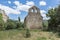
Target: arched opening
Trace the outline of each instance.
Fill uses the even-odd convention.
[[[37,10],[35,9],[31,9],[32,14],[33,13],[37,13]]]

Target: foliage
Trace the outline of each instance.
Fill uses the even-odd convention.
[[[0,30],[5,30],[5,24],[2,18],[2,14],[0,12]]]
[[[48,27],[48,21],[47,20],[43,20],[43,31],[46,31]]]
[[[12,20],[9,19],[7,23],[7,29],[6,27],[7,31],[9,29],[15,29],[16,27],[16,22]]]
[[[24,24],[19,21],[20,20],[17,21],[9,19],[9,21],[8,19],[6,26],[7,24],[7,29],[6,27],[7,31],[9,29],[19,29],[24,28]]]
[[[29,29],[26,29],[26,38],[30,37],[31,35]]]
[[[18,28],[22,25],[19,23],[17,23],[17,27],[15,28]]]
[[[16,28],[20,29],[24,28],[24,23],[20,22],[20,17],[18,17],[17,27]]]
[[[56,8],[48,10],[48,12],[47,17],[51,17],[50,18],[48,21],[48,30],[52,30],[56,32],[57,31],[59,31],[60,25],[59,27],[60,23],[60,5]]]
[[[53,8],[49,10],[48,11],[47,17],[51,17],[50,18],[48,21],[48,30],[55,30],[56,26],[57,28],[56,21],[56,7],[54,10]]]
[[[18,17],[18,21],[20,22],[20,17]]]
[[[0,20],[0,30],[5,30],[4,21],[2,20]]]
[[[2,14],[0,12],[0,20],[2,20]]]
[[[18,17],[17,27],[15,28],[20,28],[21,26],[20,17]]]
[[[19,24],[19,22],[15,25],[17,25],[16,29],[23,29],[24,28],[24,24],[20,22]]]

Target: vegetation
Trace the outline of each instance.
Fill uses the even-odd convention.
[[[4,22],[2,18],[2,14],[0,12],[0,30],[5,30]]]
[[[23,24],[20,20],[20,17],[18,17],[18,20],[16,25],[18,26],[15,28],[19,29],[23,29],[24,27],[24,22]]]
[[[43,31],[46,31],[48,28],[48,21],[47,20],[43,20]]]
[[[47,17],[51,17],[50,18],[48,21],[48,30],[57,31],[58,26],[60,23],[60,19],[59,21],[60,17],[60,13],[59,9],[60,11],[60,6],[58,6],[58,7],[53,9],[53,8],[49,10],[48,11]]]
[[[4,30],[2,29],[6,30],[13,29],[19,29],[24,28],[24,23],[21,23],[20,21],[20,17],[18,17],[18,20],[14,20],[8,19],[9,20],[5,23],[2,18],[2,14],[0,14],[0,30]]]
[[[54,33],[50,32],[44,32],[42,31],[38,32],[39,30],[36,32],[32,31],[34,32],[30,31],[31,33],[31,37],[27,38],[23,37],[23,34],[21,34],[27,30],[18,30],[14,29],[14,30],[2,31],[0,31],[0,40],[60,40],[60,38],[57,38],[57,37]],[[46,36],[46,34],[47,34],[47,35]]]
[[[0,30],[4,30],[5,29],[4,24],[4,23],[1,19],[0,22]]]
[[[2,20],[2,14],[0,12],[0,20]]]
[[[51,40],[58,40],[58,38],[56,37],[56,35],[49,31],[57,32],[60,35],[60,5],[57,7],[56,8],[52,8],[48,10],[48,13],[46,14],[47,15],[47,17],[50,17],[50,19],[48,20],[48,23],[47,20],[44,20],[43,26],[44,30],[47,30],[48,28],[49,32],[45,31],[42,32],[42,31],[39,30],[34,30],[33,31],[28,29],[24,29],[25,27],[24,26],[25,24],[20,21],[20,17],[18,17],[18,20],[11,20],[11,19],[8,19],[8,21],[6,23],[3,21],[3,19],[2,19],[2,14],[0,14],[0,30],[4,30],[4,31],[0,31],[0,39],[3,40],[7,39],[7,40],[10,40],[11,39],[11,40],[18,40],[19,39],[20,40],[20,35],[22,37],[22,40],[25,40],[25,38],[23,38],[23,35],[22,35],[23,33],[22,32],[26,32],[24,33],[26,38],[30,38],[30,39],[33,38],[32,40],[47,40],[48,39],[48,40],[51,39]],[[53,39],[52,36],[54,37]],[[5,36],[7,37],[5,38]],[[17,30],[20,29],[20,30]],[[54,38],[57,38],[57,39]],[[46,34],[48,34],[46,35]],[[14,35],[16,35],[14,36]],[[48,36],[46,37],[46,36]],[[17,39],[17,38],[19,38]],[[35,39],[35,38],[37,38]],[[22,30],[21,30],[22,29]],[[24,30],[23,29],[24,29]],[[7,35],[7,36],[6,36]],[[53,35],[54,35],[54,36]],[[31,36],[31,37],[30,36]],[[28,39],[27,40],[28,40]]]
[[[12,20],[8,20],[6,29],[8,30],[9,29],[15,29],[16,27],[16,22]]]
[[[18,17],[17,27],[16,28],[22,27],[21,26],[20,17]]]
[[[31,35],[29,29],[26,29],[26,38],[30,37]]]

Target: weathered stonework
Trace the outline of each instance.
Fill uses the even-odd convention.
[[[36,6],[32,6],[34,7],[29,8],[29,10],[28,14],[25,18],[24,22],[26,27],[30,29],[42,29],[43,25],[42,27],[42,24],[43,19],[40,13],[39,7],[38,9]]]

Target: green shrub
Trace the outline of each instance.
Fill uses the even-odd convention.
[[[6,30],[7,28],[7,30],[11,29],[15,29],[16,27],[16,23],[13,21],[8,21],[7,24]]]
[[[16,29],[17,28],[21,27],[21,24],[19,23],[15,24],[17,25]]]
[[[18,22],[17,25],[16,29],[24,29],[24,23]]]
[[[31,35],[29,29],[26,29],[26,38],[30,37]]]
[[[2,14],[0,12],[0,30],[5,30],[5,25],[4,27],[5,24],[2,18]]]
[[[4,23],[4,21],[2,20],[0,20],[0,30],[5,30]]]

